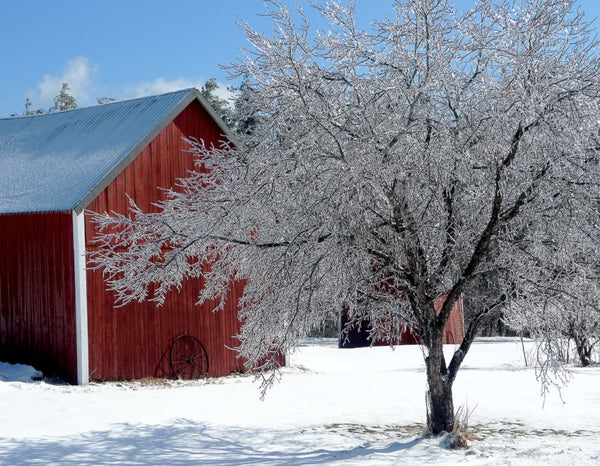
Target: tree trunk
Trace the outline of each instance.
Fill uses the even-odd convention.
[[[583,367],[589,366],[592,361],[591,349],[592,351],[591,345],[586,337],[577,337],[574,338],[578,355],[581,363]]]
[[[431,434],[436,435],[444,431],[451,432],[454,428],[454,413],[452,389],[453,381],[449,375],[443,353],[442,332],[435,332],[436,334],[430,342],[429,349],[429,354],[426,359],[427,379],[427,391],[426,395],[427,409],[427,428]]]

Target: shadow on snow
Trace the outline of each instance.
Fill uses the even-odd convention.
[[[0,439],[0,464],[20,465],[37,463],[71,465],[114,464],[173,465],[192,464],[215,465],[257,464],[264,465],[295,465],[333,463],[359,459],[382,454],[390,454],[415,447],[422,439],[415,438],[402,442],[395,442],[379,447],[356,445],[357,439],[350,440],[346,437],[339,439],[340,449],[321,449],[313,442],[302,442],[300,431],[283,431],[233,427],[214,427],[185,420],[179,420],[168,426],[161,425],[157,426],[120,424],[110,431],[91,432],[53,439],[31,440]],[[355,445],[343,450],[344,441]]]

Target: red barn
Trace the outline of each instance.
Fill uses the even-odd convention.
[[[346,334],[340,335],[339,342],[339,348],[351,348],[373,346],[419,344],[419,338],[409,330],[404,328],[400,322],[394,322],[394,316],[390,313],[391,325],[389,325],[391,332],[388,340],[381,340],[377,339],[373,340],[369,337],[370,325],[370,321],[363,322],[361,326],[351,328]],[[447,322],[444,328],[443,339],[443,344],[460,344],[464,336],[464,322],[463,301],[461,296],[453,307]],[[447,294],[442,292],[437,298],[434,307],[439,314]],[[340,318],[341,329],[345,327],[348,320],[343,311]]]
[[[126,213],[128,205],[127,194],[144,210],[149,211],[165,194],[156,187],[170,188],[195,165],[182,137],[194,137],[219,146],[229,131],[194,88],[162,95],[43,115],[0,119],[0,360],[26,362],[73,383],[86,384],[89,380],[134,379],[149,377],[174,377],[221,376],[242,369],[241,362],[229,347],[235,347],[239,325],[236,308],[241,286],[236,285],[223,312],[212,313],[209,305],[199,308],[195,302],[201,282],[189,280],[178,293],[172,292],[162,308],[150,303],[136,303],[115,309],[112,293],[106,291],[102,272],[86,269],[86,253],[94,248],[95,228],[84,211]]]

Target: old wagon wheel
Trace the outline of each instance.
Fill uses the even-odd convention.
[[[178,379],[195,379],[208,376],[209,366],[207,352],[199,339],[191,335],[185,334],[176,337],[171,346],[170,353],[170,361],[172,369]]]

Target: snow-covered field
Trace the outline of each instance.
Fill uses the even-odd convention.
[[[473,411],[469,421],[472,440],[470,450],[451,451],[441,448],[442,438],[422,438],[425,378],[420,350],[415,346],[339,350],[332,341],[309,342],[291,357],[291,365],[283,371],[283,377],[261,402],[257,385],[249,375],[193,382],[146,381],[142,382],[93,384],[83,387],[51,384],[30,380],[33,369],[0,363],[0,464],[77,464],[146,464],[155,465],[203,464],[214,465],[241,464],[267,465],[350,464],[380,465],[393,464],[600,464],[600,367],[573,368],[574,378],[562,393],[562,401],[555,391],[543,402],[533,369],[524,366],[520,341],[509,339],[483,339],[475,343],[455,383],[455,403]]]

